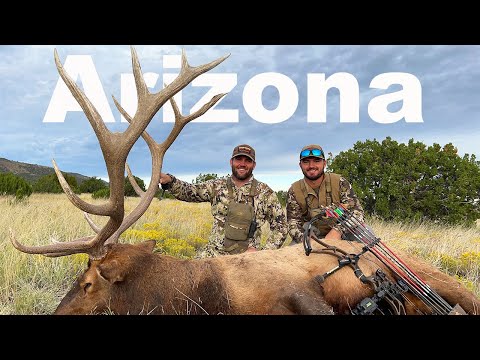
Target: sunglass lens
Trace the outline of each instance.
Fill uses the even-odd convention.
[[[311,155],[314,156],[321,156],[323,155],[323,151],[318,149],[311,149],[313,150],[308,149],[307,150],[303,150],[300,155],[302,156],[300,157],[306,157]]]
[[[310,150],[306,149],[308,150],[303,150],[301,153],[301,157],[305,157],[310,155]]]

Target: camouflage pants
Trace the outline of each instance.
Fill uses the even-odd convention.
[[[195,258],[200,258],[215,257],[225,255],[229,255],[229,253],[224,251],[219,250],[216,246],[211,244],[207,244],[204,248],[201,249],[196,253]]]

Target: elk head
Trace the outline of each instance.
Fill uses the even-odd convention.
[[[115,105],[129,123],[128,128],[123,132],[111,132],[106,126],[100,115],[91,102],[65,71],[55,50],[54,54],[56,66],[60,75],[87,117],[98,139],[105,162],[109,178],[110,196],[107,202],[102,204],[90,204],[78,197],[71,189],[53,159],[54,169],[61,185],[69,200],[77,207],[82,210],[95,235],[64,242],[39,246],[25,246],[16,240],[12,230],[10,230],[12,245],[20,251],[31,254],[40,254],[51,257],[56,257],[85,252],[89,257],[89,268],[78,280],[76,286],[83,285],[84,298],[95,293],[90,302],[93,310],[102,295],[102,291],[108,291],[110,283],[121,280],[121,276],[114,277],[113,260],[99,266],[106,257],[111,247],[117,243],[120,235],[141,217],[149,206],[157,191],[164,155],[186,124],[204,114],[218,102],[225,94],[218,94],[196,112],[187,116],[181,114],[174,100],[173,96],[184,88],[198,76],[214,68],[226,59],[229,55],[220,58],[204,65],[193,67],[188,64],[185,52],[182,50],[182,63],[180,72],[175,80],[156,93],[150,93],[144,80],[135,48],[131,48],[133,71],[138,98],[137,111],[132,118],[113,97]],[[148,188],[144,193],[136,183],[126,163],[129,152],[141,135],[147,143],[152,156],[152,175]],[[175,116],[175,122],[170,133],[162,143],[157,143],[145,130],[158,110],[168,101],[172,104]],[[138,204],[126,217],[124,206],[124,178],[126,167],[130,181],[141,198]],[[108,222],[100,229],[87,214],[92,214],[109,217]],[[138,247],[151,251],[152,243]],[[60,306],[68,301],[68,295]]]
[[[154,239],[134,245],[128,244],[106,244],[106,256],[98,260],[89,259],[87,269],[76,281],[57,307],[54,314],[77,314],[106,313],[113,312],[121,314],[148,314],[155,306],[149,307],[145,300],[150,297],[145,295],[145,291],[149,291],[143,286],[132,286],[132,282],[141,283],[148,271],[152,252],[156,243]]]

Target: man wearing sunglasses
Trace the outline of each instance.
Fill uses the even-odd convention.
[[[342,204],[348,208],[361,221],[363,221],[363,209],[358,198],[354,192],[350,183],[342,176],[338,174],[325,172],[326,162],[323,149],[318,145],[314,144],[303,147],[300,153],[300,160],[299,164],[305,178],[299,180],[292,184],[287,193],[287,220],[289,233],[292,238],[291,246],[302,241],[304,232],[303,225],[321,212],[323,206],[327,206],[331,204]],[[338,225],[332,227],[327,223],[319,220],[315,224],[321,234],[318,234],[326,239],[332,238],[352,240],[347,232]]]
[[[214,179],[197,184],[191,184],[180,180],[171,174],[161,173],[160,182],[162,189],[166,189],[179,200],[191,202],[211,202],[211,210],[214,220],[208,243],[196,257],[209,257],[230,254],[235,254],[265,248],[275,249],[281,247],[287,236],[287,227],[285,214],[275,192],[266,184],[255,179],[252,173],[256,166],[255,157],[255,151],[250,145],[245,144],[234,147],[230,162],[232,174],[224,178]],[[271,232],[269,237],[264,245],[261,244],[262,226],[268,221]]]

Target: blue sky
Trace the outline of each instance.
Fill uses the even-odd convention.
[[[184,48],[191,66],[201,65],[228,54],[229,58],[206,74],[220,74],[234,83],[228,94],[214,109],[220,118],[220,122],[194,122],[187,124],[165,155],[163,170],[189,182],[201,173],[215,173],[219,175],[230,173],[229,159],[234,145],[248,143],[257,151],[257,166],[254,173],[258,179],[266,182],[275,190],[287,190],[290,184],[302,176],[298,163],[298,151],[306,144],[316,143],[335,155],[352,147],[357,141],[382,140],[388,136],[399,142],[407,142],[412,138],[428,145],[453,143],[462,155],[466,153],[480,156],[480,46],[446,45],[225,45],[135,46],[144,74],[149,73],[155,86],[151,90],[155,92],[161,90],[163,75],[176,72],[168,64],[176,59]],[[49,107],[54,100],[54,93],[59,77],[54,61],[54,48],[58,51],[61,62],[91,59],[95,77],[89,77],[88,82],[97,79],[113,118],[107,125],[113,131],[125,131],[127,124],[122,122],[111,97],[128,100],[128,91],[120,84],[132,71],[129,45],[55,46],[2,45],[0,49],[0,105],[1,111],[0,156],[11,160],[51,166],[53,157],[62,171],[107,178],[105,164],[96,138],[86,117],[79,111],[66,111],[64,118],[51,122],[44,121]],[[410,95],[420,110],[421,121],[401,118],[389,123],[370,114],[369,108],[375,101],[407,89],[392,81],[390,87],[381,90],[370,84],[379,74],[402,73],[417,79],[421,93]],[[340,112],[340,99],[346,92],[332,88],[326,95],[326,117],[324,122],[309,121],[309,108],[317,108],[323,97],[316,92],[322,75],[328,80],[342,75],[359,84],[358,106],[354,96],[342,101],[347,109],[359,111],[358,121],[350,122]],[[129,154],[128,162],[134,174],[148,182],[152,168],[147,145],[140,139]],[[216,80],[209,78],[195,86],[189,85],[182,92],[182,110],[185,115],[210,89]],[[146,129],[158,142],[162,142],[172,128],[172,123],[165,122],[162,108]],[[392,102],[387,108],[391,114],[403,114],[407,100]],[[82,87],[87,80],[85,75],[76,82]],[[282,85],[276,85],[270,79],[282,80]],[[252,102],[256,102],[257,110],[252,110]],[[308,81],[313,90],[308,90]]]

